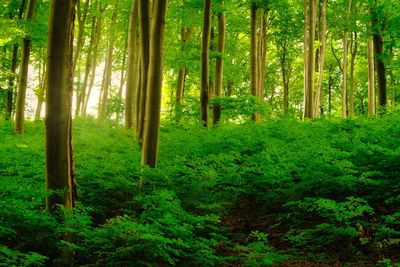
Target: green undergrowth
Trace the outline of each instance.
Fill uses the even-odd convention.
[[[113,123],[98,123],[88,120],[75,120],[74,125],[74,156],[78,195],[78,206],[73,214],[65,213],[66,221],[62,224],[45,211],[44,144],[44,123],[27,123],[25,135],[20,136],[12,134],[11,125],[1,122],[0,133],[0,266],[34,266],[57,265],[58,250],[67,247],[74,251],[75,266],[268,266],[281,263],[285,266],[296,261],[358,265],[398,266],[400,245],[400,114],[395,112],[381,117],[348,119],[324,119],[302,122],[284,119],[255,124],[224,125],[208,130],[192,125],[162,125],[158,169],[140,167],[140,151],[130,132]],[[61,234],[68,232],[74,233],[74,243],[62,242]]]

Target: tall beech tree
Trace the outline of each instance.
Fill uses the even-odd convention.
[[[115,39],[116,32],[115,27],[111,27],[108,36],[108,43],[106,61],[104,72],[104,75],[100,92],[98,118],[102,120],[106,119],[109,99],[109,92],[111,84],[111,80],[113,64],[113,59]],[[118,12],[118,4],[113,4],[113,11],[111,21],[115,22],[117,18]]]
[[[305,9],[305,31],[304,35],[305,45],[306,46],[305,51],[306,52],[304,65],[305,65],[305,77],[304,104],[304,118],[313,118],[314,112],[313,114],[314,85],[315,63],[315,54],[314,49],[316,21],[316,10],[317,6],[316,4],[316,0],[304,0],[308,3],[304,5]]]
[[[135,101],[140,79],[139,59],[138,26],[138,0],[132,0],[130,13],[129,20],[128,43],[127,75],[126,87],[125,102],[125,126],[127,129],[136,128],[135,124],[136,122],[136,112],[137,106]]]
[[[216,71],[215,92],[215,96],[220,97],[222,96],[223,84],[223,77],[224,73],[223,70],[224,64],[223,59],[225,48],[226,23],[226,18],[224,8],[224,1],[222,0],[220,4],[221,10],[218,14],[218,38],[217,51],[218,53],[216,61]],[[220,121],[221,115],[221,105],[215,105],[213,112],[213,123],[217,125]]]
[[[352,0],[347,0],[346,19],[345,23],[345,27],[343,37],[343,63],[342,84],[343,82],[342,89],[342,118],[346,118],[348,114],[348,94],[347,85],[348,53],[348,22],[350,18],[351,7],[352,5]]]
[[[141,161],[143,165],[147,165],[153,168],[157,166],[158,148],[159,141],[160,121],[161,98],[162,92],[163,70],[163,57],[165,27],[167,7],[167,0],[154,0],[153,18],[152,18],[150,39],[148,79],[147,90],[146,117],[145,115],[144,134]]]
[[[25,110],[26,94],[28,74],[29,63],[30,57],[30,51],[31,41],[30,32],[23,38],[22,49],[21,62],[18,83],[17,98],[16,107],[15,130],[17,133],[22,134],[24,131]],[[35,10],[36,0],[29,0],[27,6],[25,18],[28,23],[33,20]]]
[[[371,12],[372,20],[373,39],[374,55],[376,70],[377,86],[378,98],[379,112],[383,112],[385,107],[387,103],[387,86],[386,71],[384,55],[384,51],[383,32],[385,27],[385,23],[381,20],[383,15],[380,16],[376,8],[372,8]],[[377,1],[375,0],[375,4]]]
[[[72,138],[72,120],[71,115],[73,84],[73,33],[74,17],[76,1],[52,0],[51,6],[49,26],[48,49],[47,56],[46,95],[46,125],[45,129],[46,135],[46,187],[49,193],[46,199],[46,210],[55,213],[58,217],[58,206],[61,205],[70,211],[75,207],[76,195],[76,188],[74,176]],[[73,258],[73,254],[71,250],[67,248],[61,251],[60,262],[60,266],[72,266]],[[62,237],[68,242],[73,242],[73,234],[67,233]]]
[[[137,139],[140,145],[142,142],[144,131],[144,126],[146,107],[147,90],[149,62],[150,36],[150,10],[151,6],[149,1],[139,1],[138,4],[139,29],[140,33],[140,57],[141,55],[140,66],[141,70],[140,75],[140,86],[139,90],[137,94],[138,101],[137,120]]]
[[[48,49],[47,56],[46,97],[46,187],[51,193],[47,196],[46,206],[49,211],[55,211],[59,204],[64,205],[67,209],[72,209],[75,205],[76,194],[73,167],[71,119],[72,89],[73,40],[73,29],[76,0],[67,1],[59,0],[52,0],[51,6],[49,26]]]
[[[201,116],[201,120],[204,127],[208,127],[209,101],[209,51],[211,31],[211,12],[212,0],[204,0],[203,17],[202,35],[201,48],[201,58],[200,91],[201,89],[200,96]]]
[[[326,54],[327,30],[327,17],[326,13],[327,9],[327,0],[322,0],[321,13],[321,22],[319,34],[320,34],[320,42],[321,44],[319,48],[319,56],[318,79],[314,104],[314,116],[316,117],[319,112],[323,113],[323,96],[322,87],[324,75],[325,62]]]

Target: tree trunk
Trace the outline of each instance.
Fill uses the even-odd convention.
[[[104,121],[107,117],[108,105],[109,92],[111,84],[112,69],[113,65],[112,61],[114,48],[115,38],[115,28],[112,28],[110,33],[109,34],[108,46],[106,63],[104,80],[102,84],[103,85],[101,89],[102,94],[101,95],[101,100],[99,103],[99,119]],[[114,9],[112,16],[111,21],[115,22],[117,18],[118,12],[118,4],[115,4]]]
[[[368,62],[368,114],[371,115],[375,115],[375,76],[374,55],[374,51],[372,35],[368,33],[368,48],[367,52]],[[369,28],[372,28],[372,21],[370,21],[369,24]],[[369,9],[369,13],[371,14],[372,13],[371,9]]]
[[[218,15],[218,45],[217,43],[218,56],[216,60],[216,73],[215,92],[215,96],[220,97],[222,96],[223,82],[223,57],[225,49],[226,22],[225,12],[222,10]],[[215,105],[213,112],[213,124],[217,124],[220,122],[221,114],[221,105]],[[222,0],[221,3],[221,8],[224,9],[224,1]]]
[[[30,55],[30,51],[31,41],[29,35],[23,39],[22,47],[22,51],[20,71],[18,85],[17,97],[16,110],[15,129],[16,133],[21,134],[24,132],[24,118],[26,93],[28,73]],[[35,0],[29,0],[25,18],[27,22],[33,20],[35,9]]]
[[[84,28],[86,21],[90,0],[86,0],[85,5],[83,9],[83,13],[81,13],[80,0],[77,0],[77,16],[79,25],[78,29],[78,33],[75,50],[74,52],[73,67],[73,68],[74,73],[76,68],[78,57],[79,59],[79,54],[84,42]]]
[[[72,92],[73,75],[72,70],[74,9],[75,9],[76,0],[68,1],[54,0],[51,2],[47,58],[46,93],[46,187],[49,192],[46,201],[46,209],[57,214],[58,205],[62,205],[67,209],[71,209],[75,206],[76,192],[73,169],[71,118]],[[65,249],[63,252],[61,266],[72,266],[72,251]],[[67,233],[64,237],[66,241],[72,242],[72,235]]]
[[[35,121],[39,121],[41,116],[42,108],[44,100],[45,90],[45,86],[46,68],[46,63],[47,62],[43,61],[42,74],[40,78],[39,87],[39,91],[37,97],[38,97],[38,101],[35,114]]]
[[[384,46],[382,34],[382,31],[379,20],[378,15],[373,9],[372,12],[372,28],[374,29],[373,36],[374,55],[376,72],[377,74],[378,96],[378,100],[379,112],[384,112],[385,107],[387,103],[387,87],[386,72],[384,60],[383,55]]]
[[[342,117],[345,118],[347,117],[348,109],[348,102],[347,81],[347,76],[348,56],[348,25],[345,26],[343,41],[343,75],[342,102]],[[350,17],[351,7],[352,0],[347,0],[347,2],[346,21],[348,21]]]
[[[14,97],[15,88],[14,87],[14,83],[16,75],[16,71],[18,58],[18,45],[16,42],[13,46],[11,63],[10,70],[9,80],[8,84],[7,99],[6,114],[5,118],[6,120],[10,120],[12,116]],[[25,8],[26,0],[22,0],[18,13],[18,19],[21,20],[23,16],[23,12]]]
[[[321,35],[321,44],[319,58],[319,67],[318,69],[319,73],[317,85],[317,86],[314,109],[314,116],[315,116],[319,115],[318,114],[320,110],[322,115],[323,107],[322,109],[323,103],[323,96],[322,87],[324,72],[326,53],[326,47],[327,27],[326,14],[327,0],[322,0],[321,17],[322,24],[321,27],[320,31]]]
[[[160,116],[163,72],[163,49],[167,4],[167,0],[156,0],[155,4],[151,26],[150,45],[150,53],[148,75],[148,83],[147,87],[148,95],[146,106],[146,116],[144,128],[144,133],[142,155],[141,163],[153,168],[157,167],[158,146],[159,142]]]
[[[201,85],[200,83],[201,91],[200,97],[201,111],[201,120],[204,127],[208,127],[208,122],[209,100],[209,47],[210,43],[211,21],[211,4],[212,6],[211,0],[204,0],[204,4],[203,25],[202,32],[201,55]]]
[[[354,75],[355,69],[355,59],[358,51],[357,36],[357,32],[354,32],[352,35],[351,46],[350,44],[351,49],[351,53],[350,72],[350,85],[349,104],[349,116],[354,116],[354,101],[355,81]]]
[[[92,70],[91,77],[88,90],[86,97],[82,99],[83,103],[82,110],[82,116],[86,116],[88,105],[90,98],[91,92],[93,88],[96,75],[97,59],[98,51],[98,47],[101,39],[102,29],[102,17],[103,13],[105,10],[106,6],[102,7],[99,3],[98,8],[98,14],[96,17],[96,32],[95,41],[93,49],[93,53]]]
[[[313,98],[314,80],[315,62],[314,43],[315,37],[316,15],[316,10],[315,0],[309,0],[308,7],[309,13],[308,24],[308,43],[307,56],[308,54],[307,61],[307,84],[305,98],[305,103],[304,118],[313,118]]]
[[[257,4],[253,2],[251,6],[250,27],[250,85],[251,93],[252,95],[257,97],[258,95],[258,84],[257,65],[258,67],[257,60]],[[253,114],[252,116],[252,120],[254,121],[258,121],[258,114]]]
[[[146,108],[147,88],[148,78],[149,58],[150,36],[150,12],[149,8],[153,6],[147,1],[138,1],[139,19],[140,38],[141,60],[141,70],[140,87],[138,95],[139,99],[138,113],[137,130],[137,139],[140,145],[142,142],[144,131],[144,124]]]
[[[181,108],[183,100],[184,94],[184,90],[187,72],[187,68],[185,67],[181,67],[178,72],[177,86],[176,95],[176,99],[175,110],[177,122],[179,122],[180,118]],[[182,26],[181,31],[181,37],[182,45],[181,49],[184,50],[186,45],[186,42],[190,40],[193,30],[192,28],[189,28]]]
[[[308,6],[309,8],[309,1],[312,1],[310,0],[304,0],[304,6],[303,10],[304,14],[304,25],[303,30],[304,32],[303,37],[304,35],[303,44],[303,50],[304,56],[303,54],[304,68],[304,111],[303,118],[305,118],[306,110],[307,95],[308,85],[308,49],[309,29],[309,19],[310,21],[309,11]],[[272,101],[272,95],[271,97],[271,103]]]
[[[287,51],[287,43],[285,42],[281,42],[283,43],[278,43],[277,46],[281,46],[280,60],[282,77],[283,91],[283,104],[284,114],[286,115],[288,114],[289,104],[289,82],[287,70],[286,65],[287,67],[287,61],[286,57]]]
[[[136,91],[139,89],[136,87],[138,78],[140,74],[138,71],[138,52],[139,48],[137,44],[138,18],[138,0],[132,0],[129,21],[128,44],[128,50],[127,73],[126,89],[125,102],[125,128],[128,129],[136,128],[134,126],[135,121],[134,113],[135,99]]]
[[[90,72],[92,65],[92,60],[93,46],[95,41],[96,25],[96,17],[93,17],[92,20],[91,26],[90,39],[86,56],[85,70],[83,82],[80,87],[79,99],[75,115],[76,117],[80,115],[82,115],[83,108],[85,104],[86,96],[86,92],[89,79]]]

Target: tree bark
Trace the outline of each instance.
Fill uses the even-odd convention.
[[[163,50],[165,25],[167,6],[167,0],[156,0],[153,15],[151,26],[150,45],[150,51],[148,75],[148,82],[147,86],[148,96],[146,106],[146,116],[144,128],[144,134],[142,152],[142,164],[154,168],[157,166],[158,149],[159,140],[160,120],[161,97],[162,91],[163,67]]]
[[[318,70],[319,72],[317,86],[315,101],[314,110],[314,116],[315,116],[319,115],[318,114],[320,110],[322,115],[323,111],[323,96],[322,87],[324,72],[326,53],[326,47],[327,27],[326,14],[327,0],[322,0],[321,17],[321,31],[320,29],[321,37],[321,43],[319,59],[319,66]]]
[[[257,60],[257,4],[253,2],[251,6],[250,27],[250,86],[251,94],[254,96],[258,97],[258,84],[257,65],[258,67]],[[258,121],[259,117],[257,113],[252,115],[252,120],[254,121]]]
[[[348,114],[348,102],[347,81],[347,77],[348,57],[348,25],[346,25],[345,28],[343,38],[343,75],[342,79],[343,77],[342,100],[342,118],[346,118]],[[347,2],[346,21],[348,21],[350,17],[351,7],[352,0],[347,0]]]
[[[367,56],[368,60],[368,114],[371,115],[375,115],[375,76],[374,55],[374,51],[372,35],[367,30],[368,40]],[[372,20],[370,20],[368,24],[370,31],[372,28]],[[369,10],[370,16],[372,13],[372,11],[370,7]]]
[[[314,79],[315,63],[314,42],[315,38],[316,14],[316,10],[315,0],[309,0],[308,7],[309,12],[308,25],[308,43],[307,56],[308,54],[307,61],[307,78],[305,99],[305,103],[304,118],[313,118],[313,99]]]
[[[29,35],[23,39],[22,48],[21,64],[18,85],[17,97],[16,110],[15,129],[16,133],[21,134],[24,132],[24,122],[25,118],[24,117],[26,97],[26,93],[28,74],[31,40]],[[27,7],[26,15],[25,17],[26,21],[32,21],[34,17],[35,8],[35,4],[36,4],[35,0],[29,0]]]
[[[357,32],[354,32],[352,35],[351,46],[350,44],[351,49],[351,53],[350,72],[350,85],[349,104],[349,116],[354,116],[354,99],[355,83],[355,79],[354,75],[355,69],[355,60],[358,50],[357,36]]]
[[[139,48],[137,43],[138,21],[138,0],[132,0],[129,21],[128,44],[128,50],[127,73],[126,89],[125,100],[125,128],[128,129],[136,128],[135,125],[136,119],[134,115],[135,98],[137,90],[137,81],[140,77],[140,72],[138,72],[138,52]]]
[[[144,131],[144,124],[146,108],[147,88],[148,78],[149,58],[150,36],[150,12],[149,8],[153,5],[147,1],[138,1],[139,19],[140,40],[141,58],[141,69],[140,88],[138,93],[139,103],[138,109],[137,132],[137,139],[140,145],[142,142]]]
[[[386,70],[384,60],[383,58],[384,46],[382,34],[382,27],[378,18],[378,14],[372,9],[372,17],[373,39],[374,53],[375,65],[377,77],[377,85],[378,99],[379,113],[384,112],[385,107],[387,103],[387,89]]]
[[[212,6],[211,0],[204,0],[204,7],[202,35],[201,52],[201,85],[200,83],[201,91],[200,97],[201,113],[201,120],[204,127],[208,127],[209,100],[209,47],[210,43],[211,21],[211,4]]]
[[[216,71],[215,92],[215,96],[220,97],[222,96],[223,82],[223,74],[224,76],[223,69],[224,65],[223,59],[225,48],[226,25],[226,19],[225,12],[222,10],[218,15],[218,42],[217,46],[218,54],[216,61]],[[213,124],[217,124],[220,122],[221,114],[221,105],[215,105],[213,111]],[[221,8],[224,8],[224,1],[222,0],[221,3]]]
[[[47,59],[48,57],[47,68],[46,83],[47,87],[46,94],[46,184],[48,190],[52,190],[51,194],[47,197],[46,204],[47,209],[52,212],[56,210],[59,203],[70,209],[75,206],[75,185],[73,177],[73,167],[71,145],[71,114],[72,92],[72,65],[73,43],[73,33],[74,13],[76,1],[69,1],[53,0],[51,6]],[[60,191],[55,193],[54,189]]]
[[[309,22],[310,18],[309,13],[309,1],[312,1],[310,0],[304,0],[304,6],[303,10],[304,14],[304,25],[303,29],[304,33],[303,46],[303,50],[304,56],[303,54],[304,68],[304,112],[303,116],[305,119],[306,109],[306,103],[308,87],[308,49],[309,29]],[[271,98],[272,100],[272,95]]]

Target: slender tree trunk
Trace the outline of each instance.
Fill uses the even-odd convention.
[[[106,63],[105,70],[105,74],[103,83],[103,86],[101,90],[102,94],[101,95],[101,100],[99,103],[99,119],[104,120],[107,118],[108,102],[109,94],[111,83],[112,69],[113,65],[112,61],[114,49],[115,37],[115,29],[111,29],[111,31],[109,34],[108,46]],[[115,22],[117,18],[118,12],[118,6],[117,3],[114,7],[114,10],[112,16],[111,21]]]
[[[264,92],[265,72],[266,48],[266,19],[268,12],[266,8],[264,8],[262,16],[260,17],[259,30],[259,35],[258,48],[257,61],[259,65],[258,64],[257,78],[258,82],[257,89],[257,95],[260,101],[264,101]],[[258,119],[262,119],[259,113],[258,115]]]
[[[251,94],[254,96],[258,96],[258,84],[257,65],[258,67],[257,60],[257,4],[253,2],[251,6],[250,27],[250,84]],[[252,120],[254,121],[258,121],[258,114],[253,114],[252,116]]]
[[[308,11],[309,9],[308,30],[308,47],[307,52],[308,56],[307,61],[307,83],[305,99],[305,105],[304,118],[313,118],[313,97],[314,81],[315,61],[314,44],[315,36],[316,14],[316,7],[315,0],[309,0]]]
[[[96,24],[96,17],[93,17],[92,20],[91,26],[90,39],[86,56],[85,70],[83,82],[80,88],[79,99],[80,97],[79,103],[77,107],[75,115],[76,117],[80,115],[82,115],[83,108],[85,104],[86,96],[86,92],[89,79],[90,72],[92,65],[93,50],[93,46],[95,42]]]
[[[139,48],[137,44],[138,20],[138,0],[132,0],[129,21],[128,44],[128,50],[127,73],[126,89],[125,102],[125,128],[128,129],[136,128],[134,124],[136,120],[134,113],[135,99],[136,91],[139,89],[135,86],[137,85],[137,81],[140,77],[140,73],[138,71],[138,52]]]
[[[343,75],[342,102],[342,117],[346,119],[348,112],[348,102],[347,81],[347,76],[348,56],[348,26],[346,25],[345,27],[343,41]],[[348,21],[350,17],[351,7],[352,0],[347,0],[347,2],[346,21]]]
[[[314,115],[317,116],[319,112],[319,111],[323,111],[323,96],[322,87],[324,72],[325,63],[326,51],[326,47],[327,27],[326,14],[327,0],[322,0],[321,17],[321,32],[320,30],[321,36],[321,43],[319,59],[319,73],[317,85],[317,86],[314,109]]]
[[[277,46],[281,46],[280,59],[282,77],[283,91],[283,102],[284,114],[286,115],[288,114],[289,104],[289,82],[287,70],[286,65],[287,67],[287,61],[286,57],[287,51],[287,45],[286,41],[281,43],[277,44]]]
[[[46,188],[51,193],[47,196],[46,203],[46,208],[51,212],[58,210],[58,205],[63,205],[67,209],[72,209],[75,205],[76,194],[73,168],[71,118],[72,94],[73,72],[72,74],[73,35],[74,13],[76,0],[68,1],[54,0],[51,2],[47,59],[46,94]],[[63,253],[61,261],[61,266],[71,266],[73,258],[72,250],[65,249]],[[72,242],[72,234],[66,234],[63,238],[67,241]]]
[[[15,126],[15,130],[18,134],[22,134],[24,131],[24,120],[25,104],[28,74],[31,41],[29,35],[23,39],[22,49],[21,64],[19,78],[17,95],[16,112]],[[26,18],[25,16],[26,21],[30,21],[34,19],[35,5],[35,0],[29,0],[26,13]]]
[[[210,43],[211,21],[211,4],[212,6],[211,0],[204,0],[203,28],[202,32],[201,55],[201,85],[200,83],[201,91],[200,97],[201,113],[201,120],[204,127],[208,127],[209,96],[209,49]]]
[[[153,5],[147,1],[138,1],[139,19],[140,38],[141,60],[141,73],[139,95],[138,93],[139,101],[138,111],[137,132],[137,139],[140,145],[142,142],[144,131],[144,125],[146,106],[148,75],[149,62],[150,32],[150,12],[149,8]]]
[[[310,0],[304,0],[304,6],[303,10],[304,14],[304,25],[303,29],[304,33],[303,46],[304,59],[303,57],[304,65],[304,111],[303,118],[305,118],[306,110],[309,106],[306,107],[307,98],[308,84],[308,55],[308,49],[309,29],[309,22],[310,18],[309,9],[309,1],[312,1]],[[271,98],[272,100],[272,95]]]
[[[88,91],[85,98],[81,100],[83,101],[82,111],[82,117],[86,116],[88,105],[90,98],[91,92],[93,88],[96,75],[97,60],[98,50],[99,44],[101,40],[102,30],[102,16],[106,8],[106,6],[102,6],[101,4],[98,4],[98,13],[99,13],[96,17],[96,32],[95,41],[93,49],[93,53],[92,70],[89,86]]]
[[[187,72],[187,68],[185,67],[181,67],[178,72],[177,86],[176,95],[176,100],[175,109],[177,120],[178,123],[180,119],[181,108],[183,101],[184,94],[184,90]],[[189,41],[191,37],[193,30],[192,28],[189,28],[182,26],[181,31],[181,38],[182,44],[181,49],[184,50],[186,46],[187,41]]]
[[[225,49],[226,22],[225,12],[222,10],[218,15],[218,45],[217,43],[218,56],[216,60],[216,74],[215,95],[218,97],[222,97],[223,81],[223,68],[224,66],[223,57]],[[221,105],[215,105],[213,112],[213,124],[217,124],[220,122],[221,114]],[[221,8],[224,9],[224,1],[221,1]]]
[[[151,28],[150,45],[150,53],[148,75],[148,86],[147,84],[148,95],[146,107],[146,118],[144,128],[144,133],[142,155],[142,159],[141,161],[143,165],[147,165],[153,168],[157,167],[158,146],[159,142],[160,116],[163,71],[163,50],[165,25],[167,6],[167,0],[157,0],[155,3]]]
[[[123,101],[122,100],[122,96],[123,88],[126,82],[126,76],[127,78],[126,72],[127,66],[126,68],[127,61],[127,57],[128,41],[128,37],[127,35],[124,48],[122,52],[122,63],[120,73],[120,83],[117,96],[119,100]],[[116,112],[116,121],[119,122],[120,120],[120,118],[121,112]]]
[[[90,0],[86,0],[85,3],[83,10],[83,13],[81,13],[80,0],[77,0],[77,15],[79,27],[78,28],[78,33],[75,50],[74,52],[73,65],[73,69],[74,73],[75,71],[81,48],[83,46],[84,40],[84,27],[86,22]]]
[[[6,120],[10,120],[12,116],[13,105],[14,89],[14,84],[16,72],[17,63],[18,51],[18,45],[14,43],[13,47],[11,63],[10,70],[9,82],[8,83],[9,88],[7,92],[7,99],[6,114],[5,118]]]
[[[5,118],[6,120],[10,120],[12,116],[14,97],[15,88],[14,87],[14,83],[16,75],[16,71],[18,59],[18,45],[16,42],[13,46],[11,63],[10,70],[9,80],[8,84],[7,99],[6,114]],[[23,12],[25,8],[26,0],[22,0],[19,8],[18,15],[18,19],[21,20],[23,16]]]
[[[354,32],[352,36],[351,45],[350,44],[351,49],[351,53],[350,72],[350,85],[349,104],[349,116],[354,116],[354,99],[355,83],[355,79],[354,75],[355,69],[355,59],[358,51],[357,36],[357,32]]]
[[[38,95],[37,94],[38,100],[35,115],[35,121],[39,121],[41,116],[42,108],[44,100],[45,90],[45,86],[46,68],[46,63],[47,62],[43,61],[42,72],[42,74],[40,78],[39,86],[39,90]]]
[[[371,115],[375,115],[375,76],[374,55],[374,47],[372,36],[371,34],[368,34],[368,48],[367,52],[368,62],[368,114]],[[371,30],[372,26],[372,19],[369,23],[369,27]],[[371,16],[372,12],[370,8],[369,12]]]
[[[379,113],[384,112],[385,107],[387,103],[387,89],[386,70],[384,61],[383,56],[384,46],[382,34],[382,31],[379,20],[378,15],[373,9],[372,11],[372,26],[374,30],[373,35],[374,57],[375,61],[375,65],[377,76],[377,85],[378,99]]]

